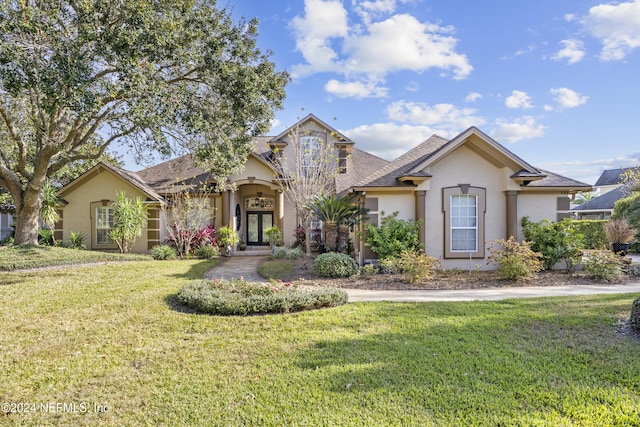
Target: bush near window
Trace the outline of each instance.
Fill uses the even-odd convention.
[[[83,250],[86,249],[84,242],[86,238],[85,234],[81,232],[71,232],[70,235],[69,243],[69,247],[73,249]]]
[[[366,243],[371,246],[372,251],[377,254],[379,259],[393,258],[399,255],[404,251],[418,253],[423,248],[419,240],[419,234],[420,222],[411,220],[402,220],[397,218],[398,211],[388,216],[384,216],[384,212],[380,212],[382,216],[379,227],[371,224],[365,224],[366,238]]]
[[[404,280],[411,284],[414,284],[422,282],[432,277],[435,271],[441,267],[439,260],[433,257],[428,256],[423,253],[417,253],[412,251],[404,250],[399,256],[392,258],[386,260],[386,264],[393,264],[393,268],[399,271],[403,276]]]
[[[609,220],[571,220],[576,234],[582,235],[582,249],[609,249],[609,243],[606,235],[603,226]]]
[[[178,300],[189,307],[201,312],[218,315],[243,315],[273,313],[284,313],[338,306],[346,303],[348,298],[344,290],[329,288],[298,289],[297,285],[283,282],[274,282],[266,283],[248,282],[242,279],[230,280],[216,280],[210,281],[197,281],[187,284],[178,292]]]
[[[354,259],[347,255],[342,253],[328,252],[330,253],[320,254],[315,258],[313,266],[314,270],[319,276],[324,277],[336,278],[339,277],[349,277],[358,273],[358,266]]]
[[[519,280],[528,279],[536,276],[537,272],[543,269],[543,262],[540,260],[541,254],[532,250],[530,242],[525,241],[520,244],[512,235],[508,240],[502,239],[492,241],[489,248],[490,254],[488,258],[489,262],[498,264],[498,271],[501,278],[509,280]]]
[[[154,260],[172,260],[177,257],[177,253],[175,249],[171,246],[167,245],[157,245],[151,248],[151,255]]]
[[[622,275],[622,273],[620,257],[609,250],[587,250],[585,254],[583,262],[584,269],[588,276],[597,280],[612,281],[619,279]]]
[[[640,333],[640,298],[638,298],[633,302],[630,320],[630,325],[633,330],[639,333]]]
[[[528,217],[523,217],[522,222],[523,232],[526,240],[531,242],[531,249],[542,254],[541,258],[544,264],[544,268],[548,270],[552,269],[556,264],[560,262],[564,263],[567,272],[571,273],[575,271],[575,265],[582,253],[583,243],[583,236],[577,232],[572,220],[566,218],[558,222],[553,222],[546,220],[536,223],[530,221]]]

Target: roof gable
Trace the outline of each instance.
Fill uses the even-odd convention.
[[[278,135],[272,138],[268,143],[286,143],[284,140],[290,135],[294,134],[301,129],[305,129],[305,125],[311,123],[315,123],[326,130],[341,142],[348,144],[354,144],[351,140],[343,134],[332,127],[314,115],[309,113],[308,115]]]

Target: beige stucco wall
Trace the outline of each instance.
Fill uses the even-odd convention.
[[[95,221],[95,213],[91,212],[90,204],[103,200],[116,201],[118,191],[125,191],[127,196],[133,198],[137,197],[148,198],[145,194],[114,173],[104,168],[99,168],[97,173],[88,179],[83,179],[79,184],[68,189],[60,196],[69,203],[63,208],[63,239],[68,240],[71,232],[82,232],[87,236],[85,243],[88,249],[100,250],[104,248],[93,245],[92,226],[92,221]],[[147,230],[146,224],[142,234],[136,241],[132,251],[141,253],[147,251]]]
[[[558,197],[566,197],[566,194],[562,194],[560,191],[556,192],[538,192],[534,193],[522,191],[518,195],[518,239],[523,241],[524,237],[522,232],[521,219],[527,215],[532,222],[538,222],[544,220],[557,221],[557,201]]]

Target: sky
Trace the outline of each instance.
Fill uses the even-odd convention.
[[[640,0],[628,2],[544,0],[487,0],[483,1],[439,0],[231,0],[218,2],[219,7],[229,7],[235,19],[259,19],[258,45],[262,51],[272,51],[271,61],[292,75],[283,110],[277,112],[270,134],[275,136],[311,112],[355,142],[357,147],[390,161],[435,134],[450,138],[474,125],[532,165],[592,184],[604,169],[640,165],[640,36]]]

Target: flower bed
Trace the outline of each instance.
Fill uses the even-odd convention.
[[[178,293],[178,300],[189,307],[201,312],[219,315],[241,315],[275,313],[285,313],[338,306],[347,303],[347,297],[346,291],[332,288],[318,288],[300,289],[297,285],[282,281],[266,283],[248,282],[243,279],[237,279],[229,281],[216,279],[212,281],[194,281],[184,286]]]

